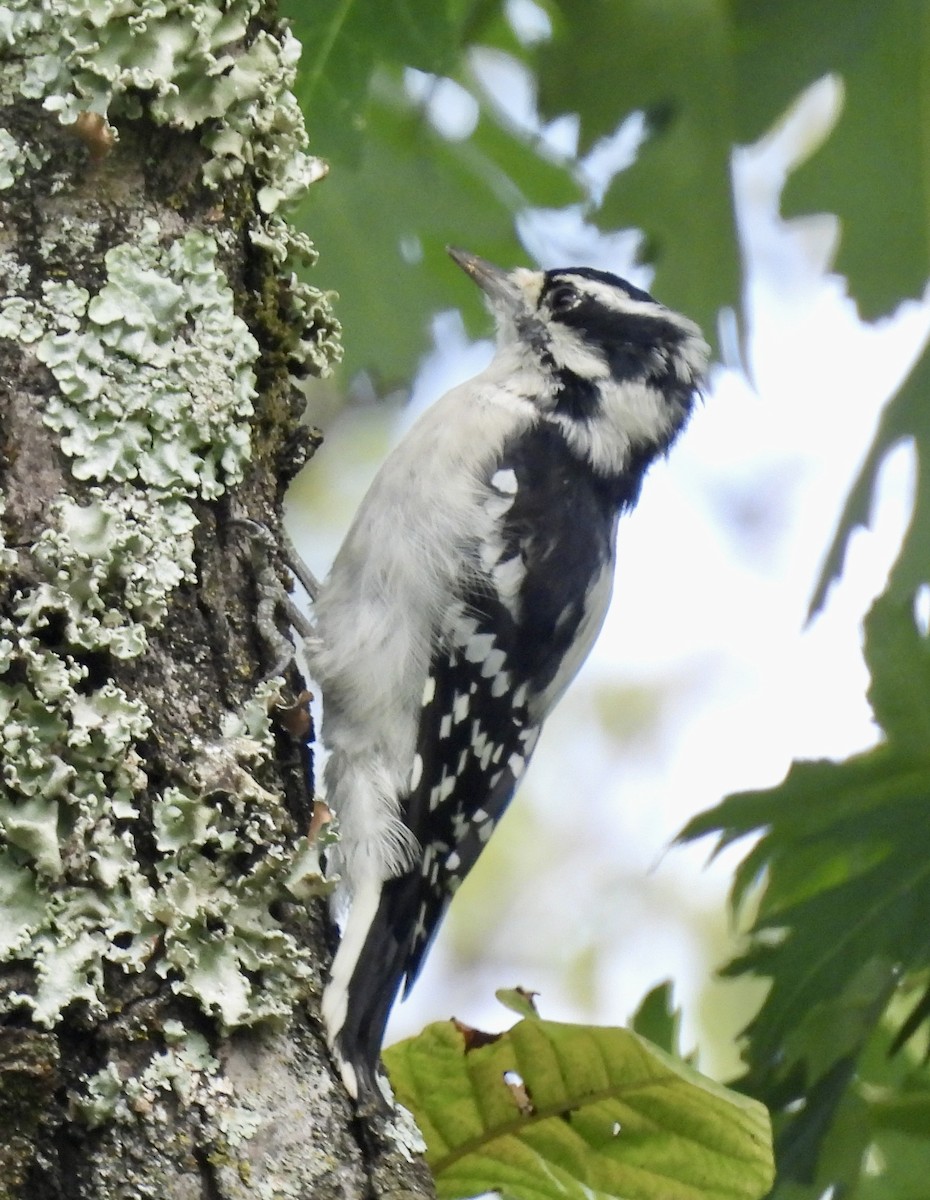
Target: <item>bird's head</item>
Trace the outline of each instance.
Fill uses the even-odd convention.
[[[535,381],[525,392],[548,420],[561,427],[567,440],[600,474],[613,475],[628,470],[634,460],[646,462],[669,447],[686,422],[703,383],[710,351],[696,323],[664,306],[646,292],[608,272],[580,266],[543,271],[520,268],[506,271],[475,255],[449,247],[451,258],[482,288],[496,321],[498,354],[512,371]]]

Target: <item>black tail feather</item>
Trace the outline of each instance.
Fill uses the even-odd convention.
[[[407,970],[420,901],[421,881],[419,874],[410,873],[390,880],[384,885],[376,915],[370,926],[362,949],[350,978],[345,1020],[337,1036],[335,1048],[339,1056],[354,1072],[359,1105],[372,1104],[384,1108],[383,1095],[377,1081],[379,1058],[384,1032],[391,1009]]]

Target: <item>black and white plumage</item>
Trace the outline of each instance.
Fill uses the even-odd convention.
[[[327,798],[340,827],[337,865],[349,914],[323,999],[323,1018],[348,1091],[369,1105],[380,1101],[376,1067],[386,1020],[402,982],[409,991],[451,897],[480,854],[525,771],[546,718],[587,655],[605,617],[611,592],[616,528],[620,514],[635,504],[648,465],[667,450],[688,419],[707,364],[707,347],[697,326],[614,275],[586,268],[503,271],[474,256],[450,249],[453,259],[483,288],[497,323],[497,353],[486,371],[446,394],[421,417],[376,475],[314,606],[318,639],[312,668],[323,695]]]

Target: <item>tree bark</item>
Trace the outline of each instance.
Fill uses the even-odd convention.
[[[278,529],[284,488],[317,440],[299,421],[304,403],[297,376],[325,373],[340,351],[327,296],[294,280],[286,260],[312,251],[281,219],[278,208],[322,172],[305,150],[302,120],[290,92],[294,45],[257,0],[146,5],[14,2],[0,9],[0,272],[0,800],[0,1197],[56,1199],[412,1196],[433,1194],[404,1122],[376,1130],[358,1121],[336,1078],[320,1034],[318,998],[332,939],[306,834],[312,797],[309,717],[295,667],[270,680],[280,649],[261,619],[263,564],[236,521],[246,516]]]

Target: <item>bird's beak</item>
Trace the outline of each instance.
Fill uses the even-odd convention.
[[[494,306],[501,305],[510,309],[522,305],[523,295],[521,290],[510,273],[496,266],[483,258],[452,246],[448,246],[447,251],[450,256],[479,286]]]

